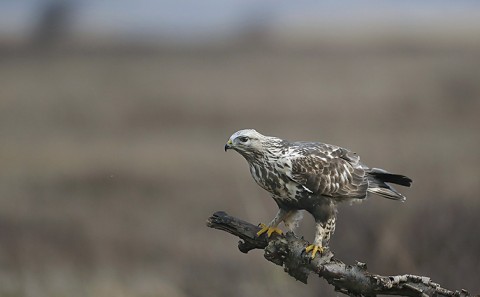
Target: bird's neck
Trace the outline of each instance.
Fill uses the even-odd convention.
[[[262,164],[275,162],[282,157],[288,144],[288,142],[278,138],[273,137],[269,137],[263,144],[262,150],[247,154],[244,155],[245,159],[250,163],[257,164]]]

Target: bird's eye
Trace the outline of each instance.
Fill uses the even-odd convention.
[[[242,136],[238,138],[240,142],[247,142],[248,141],[248,137]]]

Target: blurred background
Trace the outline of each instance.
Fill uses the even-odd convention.
[[[429,276],[445,287],[479,293],[478,274],[480,262],[480,154],[480,3],[476,1],[279,1],[227,0],[181,1],[5,0],[0,2],[0,265],[0,296],[169,296],[337,296],[332,287],[313,275],[307,286],[292,279],[279,267],[264,260],[262,251],[253,251],[246,255],[237,250],[237,239],[226,233],[206,228],[205,221],[215,211],[222,210],[253,223],[269,222],[278,210],[273,200],[251,178],[245,161],[238,153],[222,151],[226,141],[235,130],[249,128],[290,140],[310,140],[336,144],[357,151],[367,164],[410,176],[415,182],[411,189],[400,189],[409,199],[403,204],[373,196],[361,205],[341,206],[336,232],[330,244],[337,257],[347,262],[364,261],[372,272],[389,275],[410,273]],[[314,231],[312,218],[307,214],[298,232],[312,241]]]

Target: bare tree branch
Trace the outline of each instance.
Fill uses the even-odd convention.
[[[306,283],[310,273],[314,273],[323,278],[330,284],[334,286],[335,290],[351,296],[401,295],[400,296],[425,297],[432,296],[464,297],[471,296],[466,290],[450,291],[431,281],[428,277],[412,275],[383,276],[374,274],[367,271],[366,264],[359,262],[353,265],[348,265],[333,257],[333,253],[327,250],[324,254],[313,259],[304,252],[308,242],[290,232],[285,235],[274,235],[268,240],[265,235],[257,237],[256,233],[261,229],[252,224],[231,216],[224,212],[220,211],[213,214],[207,221],[207,226],[228,232],[240,238],[238,247],[241,252],[246,253],[253,249],[264,249],[266,259],[278,265],[282,266],[287,273],[299,281]]]

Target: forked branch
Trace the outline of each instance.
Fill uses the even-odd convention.
[[[428,277],[412,275],[382,276],[368,272],[365,263],[357,263],[353,265],[348,265],[333,257],[333,253],[327,250],[322,256],[313,259],[304,252],[308,242],[290,232],[283,236],[275,235],[267,240],[265,234],[257,238],[256,233],[261,229],[252,224],[231,216],[224,212],[220,211],[213,214],[207,221],[207,226],[216,229],[225,231],[234,235],[241,239],[238,245],[239,250],[244,253],[254,249],[264,249],[266,259],[278,265],[282,266],[287,273],[299,281],[306,283],[310,273],[314,273],[323,278],[330,284],[334,286],[335,290],[351,296],[399,295],[416,297],[441,296],[455,297],[471,296],[466,290],[455,291],[448,290],[433,282]]]

